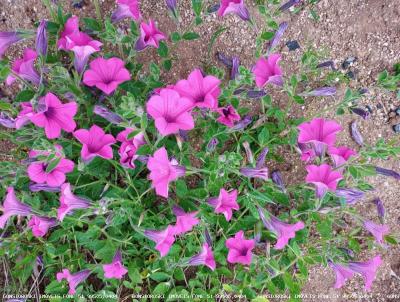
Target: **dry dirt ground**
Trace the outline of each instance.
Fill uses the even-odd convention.
[[[379,72],[400,61],[400,6],[398,0],[322,0],[314,7],[321,19],[317,22],[310,18],[308,8],[295,15],[287,12],[280,17],[280,21],[289,21],[289,27],[278,49],[283,55],[282,64],[287,75],[293,72],[299,64],[302,50],[311,45],[319,49],[325,49],[338,68],[345,59],[351,56],[357,57],[357,61],[351,68],[356,78],[349,83],[352,88],[367,88],[372,86]],[[184,43],[175,53],[177,59],[172,70],[163,76],[167,83],[174,83],[178,78],[186,77],[191,70],[210,60],[216,63],[213,55],[219,50],[226,54],[239,56],[244,65],[251,66],[254,62],[254,56],[256,29],[233,15],[220,20],[215,13],[205,18],[204,24],[195,29],[203,38],[197,41]],[[331,270],[320,267],[313,268],[303,293],[314,295],[327,295],[327,297],[304,299],[304,301],[400,301],[400,298],[389,298],[390,293],[400,295],[400,247],[392,248],[387,250],[371,251],[365,258],[378,253],[382,254],[385,263],[380,269],[372,290],[367,296],[363,296],[361,278],[355,278],[340,290],[333,290],[334,275]],[[348,114],[336,119],[347,129],[350,122],[356,118],[367,143],[374,144],[378,138],[393,139],[400,143],[399,134],[395,134],[387,123],[387,115],[390,110],[398,107],[400,103],[395,94],[385,93],[376,89],[372,89],[362,98],[362,104],[372,106],[372,118],[366,121]],[[377,189],[358,205],[364,216],[376,220],[376,210],[371,200],[378,195],[383,201],[386,209],[386,221],[395,235],[400,233],[400,185],[398,181],[382,177],[376,177],[370,181]],[[45,7],[37,0],[0,0],[0,30],[16,28],[32,28],[34,21],[47,16]],[[193,18],[189,0],[178,1],[181,21],[178,27],[169,17],[162,0],[143,0],[141,6],[144,17],[157,20],[162,31],[169,32],[186,28]],[[343,97],[346,86],[342,85],[334,98],[317,99],[309,98],[304,106],[293,111],[293,115],[305,114],[307,116],[317,115],[323,108],[325,112],[322,116],[334,118],[335,107]],[[71,1],[58,1],[75,14],[86,16],[94,16],[94,9],[90,1],[85,0],[82,9],[72,9]],[[228,28],[218,39],[210,56],[208,56],[208,46],[212,33],[222,26]],[[400,171],[400,161],[394,159],[375,163],[388,168]],[[286,180],[296,175],[303,175],[305,169],[300,164],[284,174]],[[110,14],[115,6],[114,0],[101,1],[103,14]],[[285,44],[288,40],[297,40],[302,48],[295,51],[289,51]],[[140,55],[140,60],[146,63],[156,57],[154,50]],[[357,149],[348,132],[340,136],[341,143],[346,143]],[[2,143],[0,147],[0,153],[10,154],[9,145]],[[256,16],[256,10],[252,0],[246,0],[252,14]],[[0,85],[4,94],[12,99],[12,91]],[[20,48],[14,48],[13,55],[20,53]],[[209,6],[218,1],[208,1]],[[257,104],[253,108],[257,111]],[[348,294],[347,298],[342,296]]]

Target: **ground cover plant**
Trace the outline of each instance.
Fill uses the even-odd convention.
[[[297,74],[284,74],[280,66],[284,58],[274,51],[287,27],[287,23],[276,24],[274,15],[297,9],[300,1],[260,3],[259,11],[265,20],[266,28],[256,29],[259,33],[253,69],[240,66],[240,58],[217,54],[225,69],[214,66],[199,67],[176,83],[161,83],[160,70],[168,71],[176,62],[169,52],[182,42],[199,38],[194,28],[202,22],[202,16],[216,12],[221,17],[234,12],[242,22],[254,22],[244,1],[222,1],[218,6],[209,6],[200,1],[192,1],[195,18],[192,25],[183,32],[162,32],[154,20],[142,20],[138,1],[119,1],[112,15],[103,17],[97,8],[97,19],[72,16],[53,3],[47,2],[53,19],[39,21],[36,33],[22,30],[0,33],[0,54],[4,57],[8,46],[23,39],[35,39],[35,49],[26,48],[21,59],[1,62],[1,77],[9,86],[19,81],[24,87],[11,104],[2,102],[1,124],[10,130],[1,133],[18,146],[14,161],[2,163],[1,174],[3,199],[0,225],[2,229],[1,256],[6,259],[10,278],[7,291],[11,294],[41,284],[40,292],[50,294],[117,296],[123,298],[151,294],[163,299],[216,299],[217,295],[242,295],[249,299],[263,299],[262,294],[287,294],[294,300],[307,276],[307,267],[319,263],[332,267],[337,276],[335,287],[340,287],[357,273],[363,276],[366,290],[370,289],[382,259],[377,252],[367,261],[360,262],[358,254],[369,247],[386,248],[397,241],[380,219],[385,214],[380,200],[376,199],[377,215],[375,222],[361,217],[352,206],[372,188],[364,178],[378,173],[400,179],[399,173],[372,165],[370,159],[397,156],[400,150],[394,143],[381,141],[375,146],[366,145],[354,121],[350,133],[360,147],[358,151],[336,144],[336,135],[346,127],[320,117],[292,119],[288,113],[294,107],[305,103],[309,97],[321,97],[321,101],[336,94],[335,82],[339,76],[335,69],[323,76],[320,69],[333,66],[330,62],[319,62],[317,53],[310,49],[303,54],[301,71]],[[304,183],[286,186],[279,172],[268,165],[286,160],[287,153],[296,153],[307,163]],[[368,112],[356,106],[360,92],[349,89],[336,113],[350,111],[368,119]],[[134,60],[138,52],[145,52],[156,47],[162,63],[142,66]],[[397,88],[398,76],[385,72],[379,78],[377,84],[387,89]],[[269,94],[269,90],[279,90],[288,96],[289,102],[281,109]],[[256,114],[243,104],[250,99],[260,103],[262,110]],[[175,1],[167,1],[165,8],[170,10],[172,18],[179,20]]]

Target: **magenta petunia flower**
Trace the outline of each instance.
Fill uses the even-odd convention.
[[[323,164],[319,166],[313,165],[309,165],[305,167],[308,173],[306,177],[306,182],[314,184],[316,187],[316,194],[318,198],[322,198],[327,191],[335,191],[337,187],[338,182],[343,179],[343,175],[337,171],[333,171],[330,165],[326,164]]]
[[[218,15],[221,16],[225,16],[228,14],[233,13],[239,16],[242,20],[246,21],[250,20],[250,16],[249,12],[244,3],[244,0],[221,0],[220,6],[218,10]]]
[[[128,70],[124,67],[124,63],[120,58],[116,58],[105,59],[101,57],[90,62],[90,69],[85,72],[83,78],[84,84],[91,87],[95,86],[106,94],[109,95],[117,89],[118,85],[126,81],[130,80],[130,75]]]
[[[365,222],[364,220],[364,225],[365,229],[369,231],[375,238],[377,243],[382,246],[386,248],[386,244],[384,242],[384,236],[390,233],[388,225],[381,224],[377,224],[372,221],[368,220],[366,220]]]
[[[316,118],[309,122],[304,122],[298,126],[299,131],[298,144],[310,144],[312,145],[317,156],[323,155],[329,146],[334,146],[336,139],[336,133],[342,130],[342,128],[339,124],[334,121],[330,120],[325,120],[321,118]]]
[[[68,183],[66,183],[62,185],[61,189],[60,202],[60,206],[57,211],[57,216],[58,220],[63,221],[64,217],[67,215],[71,214],[75,209],[85,209],[89,207],[90,206],[90,202],[86,199],[78,197],[72,193],[71,189],[71,185]]]
[[[122,279],[123,277],[128,271],[123,265],[121,252],[122,251],[118,250],[115,255],[112,261],[113,262],[109,264],[105,264],[102,266],[103,268],[105,278],[107,278],[112,279],[110,278]]]
[[[113,159],[113,153],[111,145],[116,142],[115,138],[110,134],[105,134],[103,129],[96,125],[92,125],[92,127],[88,130],[84,129],[80,129],[74,132],[74,137],[82,143],[81,156],[85,162],[89,162],[97,156],[99,156],[105,159]]]
[[[114,23],[126,18],[130,18],[136,21],[140,20],[141,16],[141,14],[139,8],[139,1],[137,0],[117,0],[118,7],[117,8],[113,13],[111,17],[112,22]]]
[[[50,228],[55,226],[56,224],[56,219],[52,218],[42,217],[34,215],[32,217],[28,223],[28,227],[32,228],[32,232],[35,237],[44,237]]]
[[[66,173],[72,172],[74,168],[74,162],[64,158],[59,159],[53,159],[53,161],[60,161],[56,165],[51,171],[47,171],[48,166],[53,162],[38,161],[30,164],[27,170],[28,175],[31,181],[40,184],[46,184],[53,187],[57,187],[62,185],[66,179]]]
[[[217,112],[221,115],[217,118],[217,122],[227,126],[228,127],[232,127],[234,126],[234,122],[238,121],[242,118],[240,116],[232,105],[228,105],[228,106],[220,108],[219,108],[215,111]]]
[[[256,85],[260,88],[264,87],[267,83],[271,83],[279,86],[283,85],[282,71],[278,63],[281,59],[281,54],[272,54],[265,58],[263,57],[258,60],[252,71],[255,76]]]
[[[214,76],[208,75],[204,77],[200,69],[196,69],[191,72],[187,79],[181,80],[177,82],[174,89],[178,92],[181,96],[189,98],[192,102],[192,107],[200,107],[214,109],[218,109],[218,98],[221,92],[219,86],[221,82],[219,79]]]
[[[161,256],[162,257],[163,257],[168,254],[169,251],[171,247],[175,240],[175,229],[173,226],[169,225],[168,226],[165,230],[160,231],[150,230],[146,230],[144,231],[144,235],[156,243],[155,249],[159,251]]]
[[[147,113],[154,118],[156,127],[160,134],[164,136],[177,133],[181,130],[190,130],[194,128],[194,121],[190,111],[192,107],[192,101],[186,97],[182,97],[175,91],[171,89],[162,89],[159,95],[153,95],[146,104]]]
[[[63,269],[62,272],[57,273],[56,278],[58,282],[60,282],[64,279],[68,282],[69,286],[69,291],[68,293],[73,296],[76,292],[76,288],[80,283],[84,282],[91,273],[91,271],[89,270],[83,270],[72,275],[68,269]]]
[[[185,168],[181,166],[174,160],[169,161],[168,156],[166,149],[162,147],[155,152],[154,155],[149,157],[147,164],[147,166],[150,171],[149,178],[152,182],[152,187],[154,187],[157,195],[168,198],[168,187],[170,182],[175,180],[185,174]]]
[[[23,216],[27,216],[31,214],[31,207],[27,205],[24,204],[18,200],[15,194],[14,189],[13,187],[8,187],[7,192],[6,198],[3,202],[3,207],[2,209],[3,213],[0,217],[0,229],[4,228],[9,218],[10,218],[17,215]]]
[[[214,271],[216,267],[216,263],[214,257],[213,252],[211,248],[208,244],[209,243],[205,243],[202,245],[202,249],[200,253],[194,256],[189,259],[189,265],[193,266],[204,265],[208,267],[213,271]]]
[[[11,68],[13,72],[23,79],[37,85],[40,83],[40,76],[36,70],[34,64],[37,58],[37,54],[35,50],[28,48],[26,48],[23,53],[23,57],[14,61]],[[6,80],[6,85],[11,85],[16,79],[11,73]]]
[[[208,199],[208,203],[213,207],[214,207],[214,212],[217,213],[223,213],[227,221],[228,221],[232,218],[232,214],[233,210],[239,210],[240,206],[237,202],[237,190],[232,190],[234,191],[228,192],[222,188],[220,191],[219,196]]]
[[[78,106],[76,102],[71,102],[63,104],[53,93],[50,92],[45,95],[45,97],[39,100],[38,111],[29,118],[35,125],[39,127],[44,128],[47,138],[52,139],[57,138],[61,135],[61,130],[68,132],[72,132],[76,128],[76,124],[73,118],[77,112]]]
[[[61,34],[60,38],[58,41],[58,48],[68,51],[73,51],[75,56],[74,59],[74,66],[78,73],[82,72],[89,59],[90,55],[96,52],[100,51],[100,47],[102,46],[102,43],[96,40],[93,40],[90,36],[83,32],[79,31],[79,18],[76,16],[71,16],[67,21],[65,25],[64,30]]]
[[[333,146],[329,146],[328,148],[328,152],[332,159],[334,163],[335,168],[341,167],[343,165],[348,161],[350,157],[357,155],[357,152],[345,146],[342,146],[337,148]]]
[[[181,208],[178,206],[174,205],[173,207],[173,211],[176,217],[176,222],[174,227],[175,229],[175,235],[180,235],[187,232],[192,230],[193,226],[197,225],[200,222],[199,219],[195,217],[198,213],[198,211],[191,212],[187,213]]]
[[[290,239],[295,237],[297,231],[302,230],[305,226],[302,221],[297,222],[294,224],[288,224],[283,222],[277,218],[272,215],[266,218],[261,208],[258,208],[259,215],[265,227],[269,230],[273,232],[277,235],[277,242],[274,247],[276,249],[283,249],[288,243]]]
[[[155,23],[151,18],[148,23],[142,22],[141,21],[140,28],[140,34],[139,38],[136,43],[135,48],[138,52],[139,51],[143,50],[148,47],[153,47],[158,48],[159,46],[159,42],[160,40],[164,40],[167,38],[165,34],[158,29]]]
[[[365,290],[368,291],[370,290],[373,282],[376,276],[377,271],[379,266],[382,264],[382,260],[380,256],[381,255],[379,255],[365,262],[349,262],[348,265],[351,270],[362,275],[363,278],[365,283]]]
[[[329,261],[328,263],[329,265],[334,271],[336,275],[336,280],[334,286],[334,288],[341,288],[343,285],[344,287],[345,282],[353,277],[354,273],[350,268],[344,265],[333,263],[335,262]]]
[[[255,243],[254,239],[250,240],[246,240],[244,236],[244,232],[242,230],[237,232],[234,237],[227,239],[225,245],[229,250],[227,260],[230,263],[240,263],[244,265],[250,265],[252,261],[252,251],[255,247]]]
[[[117,136],[117,140],[122,143],[119,150],[120,160],[121,165],[127,168],[134,169],[135,165],[134,161],[139,157],[136,153],[138,148],[144,144],[145,144],[144,135],[142,132],[140,132],[130,139],[128,139],[128,135],[135,130],[130,128],[120,132]]]
[[[21,33],[17,32],[0,32],[0,59],[2,59],[2,57],[5,52],[8,48],[9,46],[23,39]]]
[[[34,115],[34,111],[31,103],[29,102],[20,102],[21,110],[18,114],[17,118],[15,119],[15,123],[16,129],[20,129],[21,128],[25,125],[29,123],[31,121],[31,117]]]

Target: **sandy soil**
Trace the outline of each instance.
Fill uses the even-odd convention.
[[[357,57],[356,63],[349,68],[355,73],[355,79],[349,83],[352,88],[370,87],[374,82],[378,73],[384,69],[390,69],[393,64],[400,61],[400,7],[397,0],[322,0],[314,7],[321,19],[316,23],[309,15],[309,8],[296,15],[287,12],[280,17],[281,21],[289,21],[289,27],[278,49],[283,55],[282,64],[286,74],[290,74],[299,63],[301,50],[310,45],[327,51],[328,55],[326,59],[333,59],[338,69],[345,59],[351,56]],[[201,40],[184,43],[174,52],[177,60],[171,71],[163,76],[167,83],[172,83],[188,74],[192,69],[210,61],[215,63],[214,52],[219,51],[231,56],[238,55],[244,65],[251,66],[254,62],[254,38],[257,30],[234,16],[225,17],[222,21],[213,14],[205,18],[205,22],[195,30],[203,36]],[[382,254],[385,264],[380,270],[372,291],[367,297],[356,297],[363,294],[361,278],[355,278],[339,291],[331,288],[334,281],[333,271],[325,268],[317,267],[311,270],[309,280],[304,290],[304,294],[326,294],[328,298],[311,298],[304,301],[400,301],[400,299],[390,299],[387,294],[400,294],[400,255],[400,248],[391,248],[387,250],[371,251],[365,258],[378,252]],[[373,144],[380,138],[400,140],[387,123],[388,112],[398,107],[400,102],[395,95],[372,89],[363,97],[361,104],[371,106],[373,112],[370,120],[364,121],[353,115],[348,114],[338,118],[334,116],[335,107],[343,97],[345,88],[343,85],[334,98],[318,99],[309,99],[305,105],[293,111],[293,115],[305,114],[309,116],[317,114],[321,108],[328,109],[325,117],[335,118],[347,129],[350,122],[356,119],[367,143]],[[377,189],[358,205],[364,216],[376,220],[376,208],[370,201],[378,195],[384,202],[386,209],[386,222],[394,233],[400,234],[400,212],[400,186],[398,181],[382,177],[376,177],[370,181]],[[46,16],[46,10],[39,0],[0,0],[0,30],[15,28],[32,28],[34,21]],[[145,18],[150,17],[158,21],[160,29],[166,32],[182,30],[189,25],[193,17],[189,0],[180,0],[179,9],[182,20],[179,27],[170,19],[164,6],[164,1],[152,0],[142,2],[141,7]],[[226,31],[219,37],[210,55],[208,55],[208,46],[212,33],[221,27],[227,27]],[[73,9],[74,14],[94,17],[94,9],[88,0],[82,9]],[[375,163],[385,167],[400,171],[400,161],[392,159],[388,161]],[[287,180],[295,175],[300,175],[303,167],[299,164],[283,174]],[[114,0],[102,1],[103,13],[110,14],[114,7]],[[301,46],[300,50],[289,51],[285,44],[289,40],[297,40]],[[140,55],[140,59],[145,63],[156,58],[155,53],[150,51]],[[351,140],[347,132],[340,137],[341,143],[348,144],[357,149],[356,145]],[[12,100],[12,90],[0,85],[0,91]],[[0,145],[0,153],[9,153],[10,146]],[[353,294],[353,298],[333,298],[338,294]],[[71,1],[59,1],[71,9]],[[14,47],[13,55],[20,53],[20,47]],[[251,14],[256,15],[256,8],[251,4]],[[280,95],[272,91],[273,96]],[[253,1],[247,0],[248,5]],[[256,104],[253,109],[258,110]]]

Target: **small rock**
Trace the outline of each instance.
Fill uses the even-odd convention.
[[[287,48],[288,46],[289,51],[293,51],[300,48],[300,47],[299,43],[295,40],[291,41],[288,41],[286,44]]]
[[[351,79],[354,80],[355,80],[356,76],[354,72],[352,71],[350,71],[346,73],[346,76]]]
[[[400,133],[400,124],[395,125],[393,127],[393,131],[396,133]]]
[[[357,58],[355,57],[348,57],[342,64],[342,68],[345,69],[346,69],[350,66],[355,62],[357,61]]]
[[[400,115],[400,107],[398,107],[395,111],[397,115]]]

